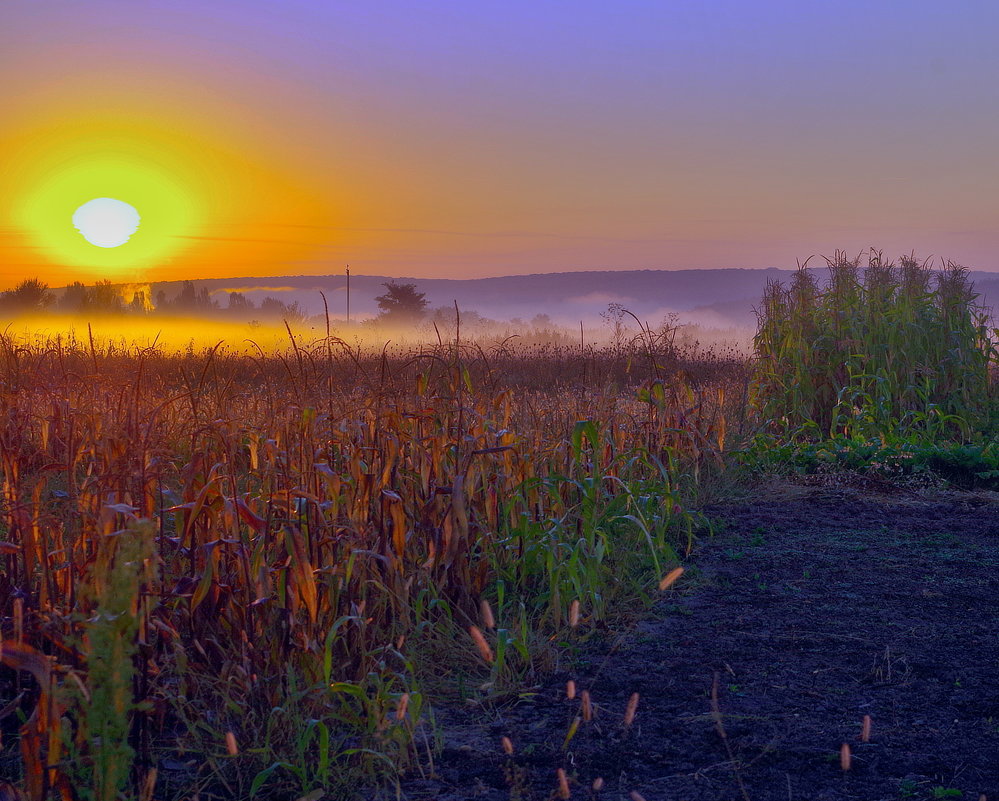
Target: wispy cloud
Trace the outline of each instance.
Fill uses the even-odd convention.
[[[240,242],[266,244],[279,244],[298,245],[303,244],[303,241],[267,238],[233,237],[205,236],[178,235],[174,239],[214,242]]]
[[[447,236],[476,239],[546,239],[570,241],[591,241],[654,244],[659,243],[700,242],[703,238],[671,237],[637,238],[633,237],[584,234],[570,234],[525,230],[495,230],[475,231],[429,228],[383,227],[353,227],[287,223],[273,223],[266,226],[278,228],[301,229],[332,232],[406,234]],[[187,237],[194,239],[213,239],[217,237]],[[255,241],[235,238],[231,241]],[[279,240],[259,240],[263,241],[281,241]]]

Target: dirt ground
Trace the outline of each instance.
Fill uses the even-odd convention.
[[[502,709],[441,709],[445,748],[432,775],[404,783],[404,799],[558,799],[557,768],[564,769],[572,798],[679,800],[781,799],[785,800],[999,798],[999,494],[875,495],[850,488],[802,487],[770,491],[753,500],[705,509],[721,531],[699,543],[680,582],[644,620],[620,638],[594,637],[532,698]],[[566,742],[573,721],[581,713],[581,700],[566,700],[565,683],[571,678],[591,695],[595,714]],[[622,721],[630,695],[641,695],[634,723],[626,730]],[[851,769],[841,769],[842,744],[851,748]],[[861,741],[864,715],[871,717],[869,742]],[[509,736],[515,753],[506,757],[499,742]],[[595,778],[603,778],[603,789],[593,791]]]

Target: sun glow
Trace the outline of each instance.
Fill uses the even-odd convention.
[[[273,169],[263,156],[253,151],[254,142],[205,123],[143,114],[121,119],[74,108],[67,100],[66,109],[28,129],[0,131],[0,266],[11,265],[7,284],[35,274],[53,286],[80,280],[150,281],[221,275],[267,274],[282,264],[311,256],[327,238],[330,219],[324,201],[299,176]],[[125,201],[142,220],[132,233],[120,220],[121,233],[100,233],[74,223],[74,218],[91,200]]]
[[[10,221],[26,235],[27,243],[47,263],[69,278],[75,274],[89,280],[134,278],[150,268],[166,264],[189,246],[189,238],[204,218],[205,185],[198,172],[202,165],[195,150],[146,126],[81,121],[77,124],[40,129],[10,142],[0,179],[5,194],[0,206],[10,203]]]
[[[189,233],[195,217],[187,192],[167,173],[150,160],[124,154],[102,154],[95,157],[78,158],[51,171],[39,183],[22,208],[25,227],[32,232],[37,242],[55,261],[72,266],[95,269],[109,276],[144,268],[171,256],[183,242],[176,237]],[[127,196],[136,206],[115,199]],[[142,208],[142,228],[136,207]],[[95,188],[103,195],[95,198]]]
[[[72,219],[73,224],[84,238],[93,245],[103,248],[115,248],[124,245],[138,229],[141,219],[136,209],[128,203],[112,198],[96,198],[80,206],[74,213]]]

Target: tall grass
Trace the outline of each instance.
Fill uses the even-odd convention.
[[[757,360],[753,396],[754,406],[768,432],[798,442],[842,437],[864,440],[892,437],[965,441],[988,425],[995,393],[990,374],[995,365],[996,349],[987,309],[980,306],[965,268],[948,262],[936,273],[912,256],[902,257],[897,265],[871,250],[866,268],[839,251],[828,263],[828,279],[822,284],[811,270],[800,268],[788,287],[772,281],[767,287],[758,310],[759,324],[755,340]]]
[[[686,503],[701,477],[717,468],[726,437],[739,425],[745,375],[729,357],[689,359],[649,337],[612,351],[561,347],[520,350],[508,344],[487,350],[456,341],[420,351],[367,353],[332,338],[307,343],[293,336],[287,352],[249,356],[219,346],[196,354],[56,339],[35,347],[0,337],[0,546],[4,665],[36,676],[22,700],[23,780],[31,798],[80,797],[298,797],[320,788],[331,793],[432,759],[428,690],[491,697],[517,688],[543,669],[548,641],[574,618],[590,625],[608,616],[616,597],[643,592],[677,562],[699,520]],[[493,658],[483,659],[469,634],[485,599],[495,611],[494,627],[484,631]],[[28,680],[19,672],[0,677],[10,687]]]

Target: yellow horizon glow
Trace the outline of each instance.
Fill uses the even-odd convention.
[[[142,131],[112,131],[104,126],[95,126],[72,137],[62,130],[35,140],[21,155],[21,175],[14,175],[14,183],[21,191],[14,200],[13,219],[48,261],[99,277],[120,278],[166,261],[185,247],[185,240],[204,213],[193,171],[184,164],[184,154]],[[118,247],[95,247],[74,227],[73,217],[80,207],[96,198],[117,198],[142,211],[142,224],[133,236]]]
[[[64,346],[83,346],[92,341],[100,347],[113,346],[127,351],[137,348],[156,347],[166,353],[182,352],[192,348],[196,350],[211,348],[220,343],[233,352],[258,353],[282,352],[291,347],[285,323],[237,321],[200,317],[125,315],[77,315],[61,313],[23,314],[5,320],[4,336],[12,342],[28,347],[51,347],[58,341]],[[307,341],[320,337],[322,330],[303,323],[291,322],[290,327],[295,336]]]
[[[227,141],[216,132],[165,117],[97,115],[76,111],[61,124],[51,121],[0,136],[0,216],[14,224],[4,243],[8,254],[19,254],[19,275],[38,275],[53,286],[106,279],[118,281],[175,280],[246,272],[241,265],[257,267],[263,261],[279,264],[311,255],[328,219],[328,208],[291,175],[265,164],[253,153],[250,142]],[[73,224],[73,214],[84,204],[96,198],[118,198],[138,210],[142,223],[131,237],[117,247],[94,247]],[[275,225],[296,226],[294,238],[262,233],[263,228]],[[16,275],[3,282],[13,285]]]

